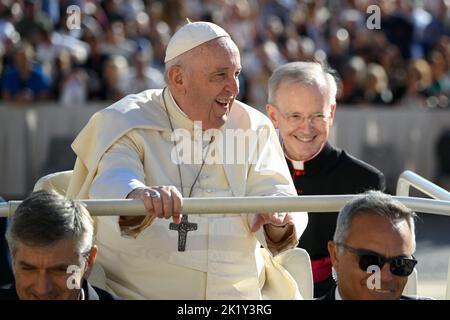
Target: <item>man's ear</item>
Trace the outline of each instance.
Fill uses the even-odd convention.
[[[270,104],[267,104],[266,107],[266,111],[268,116],[272,122],[275,128],[277,129],[279,128],[278,124],[277,111],[276,111],[274,106]]]
[[[180,92],[184,90],[184,85],[185,81],[184,76],[184,71],[181,66],[175,65],[170,67],[167,74],[168,76],[168,83],[171,87],[171,89]]]
[[[330,255],[331,262],[333,266],[336,270],[338,269],[339,261],[337,251],[337,247],[333,241],[329,241],[327,245],[328,251]]]
[[[332,106],[331,104],[330,120],[330,127],[333,123],[336,109],[336,104],[335,102]]]
[[[94,264],[96,260],[97,252],[98,250],[96,245],[93,245],[91,249],[90,253],[86,261],[86,267],[85,265],[86,270],[84,274],[84,278],[87,279],[92,271]]]

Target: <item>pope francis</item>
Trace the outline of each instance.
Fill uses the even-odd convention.
[[[239,51],[227,32],[217,25],[206,22],[187,23],[175,33],[168,44],[165,58],[167,87],[162,90],[147,90],[135,95],[130,95],[94,115],[72,144],[77,159],[67,195],[79,199],[96,198],[133,198],[142,200],[148,212],[147,216],[131,217],[102,217],[97,219],[98,260],[105,270],[108,286],[121,297],[131,299],[295,299],[300,297],[296,283],[286,271],[272,259],[273,255],[295,246],[307,223],[307,213],[201,214],[180,215],[183,197],[283,196],[296,194],[276,133],[269,119],[259,112],[235,99],[239,90],[238,78],[241,68]],[[182,143],[174,137],[180,132],[188,133],[190,143]],[[241,133],[248,135],[248,142],[232,143]],[[191,155],[200,161],[185,161]],[[237,156],[246,161],[237,161]]]

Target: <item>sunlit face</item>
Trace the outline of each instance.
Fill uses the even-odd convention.
[[[71,265],[80,267],[80,273],[81,279],[88,276],[92,264],[95,257],[95,253],[88,258],[83,260],[82,265],[79,266],[79,257],[75,250],[72,240],[60,240],[62,241],[48,247],[30,246],[18,242],[13,260],[16,283],[16,290],[18,295],[21,300],[75,300],[79,299],[80,289],[70,289],[68,283],[74,283],[69,277],[73,276],[73,273],[68,273],[68,269]]]
[[[279,129],[286,155],[292,160],[305,161],[311,159],[320,152],[327,141],[334,116],[335,109],[335,105],[329,105],[327,94],[326,86],[317,84],[307,85],[296,83],[290,83],[285,81],[280,84],[275,99],[275,105],[267,104],[267,112],[275,127]]]
[[[372,274],[360,269],[359,264],[359,258],[353,253],[330,242],[328,246],[333,266],[338,274],[338,286],[340,295],[347,300],[392,300],[399,299],[407,282],[408,277],[397,276],[392,274],[389,268],[389,263],[385,263],[380,272],[380,289],[369,289],[368,279]],[[411,231],[406,221],[402,221],[394,226],[389,219],[375,215],[368,215],[364,214],[355,216],[352,221],[351,229],[345,242],[350,246],[375,252],[389,258],[402,256],[410,258],[413,253],[413,241]],[[374,284],[371,277],[369,284]],[[335,250],[342,250],[340,254]]]
[[[233,102],[239,91],[239,86],[238,77],[241,70],[240,55],[237,47],[231,39],[227,37],[222,37],[210,41],[194,49],[189,64],[182,72],[183,79],[182,83],[184,94],[175,98],[181,108],[191,120],[198,121],[202,121],[202,129],[220,128],[226,121],[230,112]]]

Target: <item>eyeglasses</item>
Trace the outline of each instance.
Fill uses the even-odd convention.
[[[336,245],[340,246],[359,257],[359,266],[362,271],[367,271],[369,267],[375,265],[382,269],[385,263],[389,263],[390,267],[390,272],[394,275],[404,277],[409,276],[413,272],[414,268],[418,261],[417,261],[413,255],[412,258],[403,257],[401,256],[389,258],[384,257],[384,256],[372,251],[363,249],[357,249],[343,243],[336,243]]]
[[[288,113],[283,113],[277,108],[283,118],[285,118],[289,124],[295,125],[299,125],[301,124],[306,120],[307,120],[309,124],[315,127],[319,127],[324,126],[331,117],[331,115],[326,115],[322,113],[318,113],[310,115],[306,117],[301,114],[296,112]]]

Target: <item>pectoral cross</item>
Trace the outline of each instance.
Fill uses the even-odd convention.
[[[169,228],[170,230],[174,230],[178,231],[178,251],[185,251],[187,236],[187,232],[189,231],[193,231],[197,230],[198,224],[196,223],[192,223],[188,222],[188,218],[187,215],[183,215],[180,224],[170,223]]]

